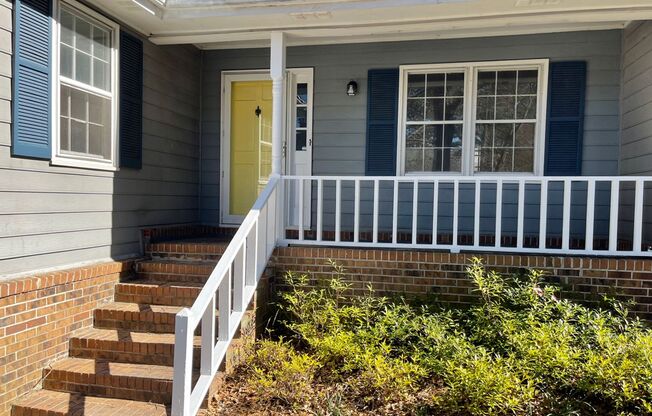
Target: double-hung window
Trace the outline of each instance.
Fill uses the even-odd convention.
[[[399,133],[399,172],[406,174],[521,174],[541,174],[543,167],[543,147],[545,123],[547,60],[531,60],[527,61],[509,61],[443,65],[413,65],[401,67]]]
[[[75,2],[59,1],[58,6],[57,33],[55,45],[58,70],[55,84],[54,129],[53,164],[97,169],[114,170],[117,166],[117,54],[119,29],[116,24],[91,10]]]

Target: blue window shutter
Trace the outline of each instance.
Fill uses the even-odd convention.
[[[143,133],[142,129],[143,107],[143,44],[141,40],[134,36],[122,31],[120,35],[120,112],[119,116],[120,158],[120,167],[140,169],[142,165],[142,139]]]
[[[12,135],[12,155],[43,159],[51,159],[51,70],[52,0],[16,0],[14,4],[14,41]]]
[[[580,61],[568,61],[550,63],[547,124],[546,131],[546,145],[545,176],[564,176],[581,175],[583,136],[583,127],[586,85],[586,62]]]
[[[399,70],[395,69],[373,69],[368,71],[367,110],[366,164],[366,175],[391,176],[396,175],[397,135],[397,122]]]

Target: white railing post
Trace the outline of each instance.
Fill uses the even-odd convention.
[[[413,199],[412,212],[412,244],[417,244],[418,220],[418,195],[419,181],[414,179],[413,184],[413,194],[412,201]]]
[[[634,222],[633,226],[634,230],[633,235],[633,245],[632,249],[634,253],[640,253],[642,250],[642,237],[643,223],[644,181],[641,179],[637,179],[635,183],[634,210]]]
[[[431,245],[437,245],[438,221],[438,217],[439,191],[439,182],[436,178],[433,182],[433,198],[432,219],[433,217],[432,226],[432,238]]]
[[[393,201],[392,224],[392,243],[395,244],[397,243],[398,235],[397,237],[398,231],[398,206],[399,182],[397,178],[394,179],[393,197]]]
[[[322,241],[323,237],[323,180],[318,178],[317,193],[317,232],[316,241]]]
[[[497,183],[496,193],[495,226],[495,247],[499,248],[503,245],[501,243],[502,235],[502,206],[503,200],[502,196],[503,192],[503,184],[502,180],[498,180]]]
[[[360,210],[360,180],[356,179],[354,182],[354,242],[357,243],[359,242],[359,232]]]
[[[619,180],[612,180],[611,185],[610,208],[609,242],[609,251],[614,253],[617,251],[618,229],[619,204],[620,182]]]
[[[372,229],[373,235],[372,240],[373,244],[378,242],[378,231],[379,223],[378,225],[379,217],[379,180],[375,179],[374,181],[373,194],[374,192],[373,201],[373,222]]]
[[[546,247],[547,231],[547,223],[548,201],[548,179],[542,179],[540,187],[540,207],[539,230],[539,249],[543,251]]]
[[[596,180],[589,180],[587,184],[587,200],[586,219],[585,246],[585,250],[589,251],[593,251],[594,245],[594,231],[595,209],[595,202]]]
[[[340,234],[341,228],[341,180],[336,178],[335,207],[335,242],[339,242],[341,239],[341,232]]]
[[[524,222],[525,198],[525,182],[521,179],[518,183],[518,196],[517,219],[517,248],[523,248],[524,238]]]
[[[190,309],[184,308],[175,316],[175,336],[174,359],[173,393],[172,398],[172,416],[191,416],[190,407],[190,400],[192,376],[193,352],[193,331],[190,327]]]
[[[299,212],[298,237],[299,241],[304,240],[304,187],[304,183],[303,179],[298,179],[298,190]]]
[[[459,250],[457,247],[459,242],[458,241],[459,215],[459,180],[455,179],[453,182],[453,213],[452,246],[451,251],[458,252]]]
[[[246,260],[246,239],[244,244],[238,251],[233,263],[233,277],[234,281],[233,288],[233,309],[237,312],[243,312],[247,306],[244,303],[245,280]]]
[[[571,205],[572,182],[569,178],[563,181],[563,206],[562,229],[562,250],[568,251],[570,246],[570,227]]]
[[[231,313],[231,269],[229,269],[222,279],[218,289],[218,306],[219,321],[218,341],[228,341],[231,327],[230,317]]]
[[[216,321],[215,294],[211,299],[202,317],[201,324],[201,347],[200,370],[200,374],[205,375],[211,375],[214,365],[215,327]]]
[[[480,228],[481,206],[480,202],[481,198],[481,181],[477,180],[474,185],[475,185],[474,194],[474,222],[473,245],[479,248],[480,244]]]

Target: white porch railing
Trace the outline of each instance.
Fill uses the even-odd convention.
[[[293,230],[284,236],[282,244],[292,244],[355,247],[442,249],[456,252],[463,250],[614,256],[651,256],[652,252],[643,239],[646,226],[648,242],[652,234],[652,177],[602,177],[434,176],[371,177],[367,176],[284,176],[285,189],[292,190],[288,207]],[[646,188],[649,195],[645,203]],[[554,223],[556,230],[549,229]]]
[[[177,314],[175,326],[174,373],[173,383],[172,416],[189,416],[197,413],[222,362],[243,316],[255,293],[258,282],[275,247],[280,233],[280,208],[283,199],[279,194],[282,190],[282,184],[278,177],[272,177],[231,241],[191,308],[185,308]],[[195,331],[201,322],[199,377],[193,387],[193,353],[195,345]]]

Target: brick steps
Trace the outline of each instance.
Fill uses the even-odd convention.
[[[163,334],[140,332],[116,329],[109,329],[89,328],[80,332],[70,339],[70,356],[75,357],[107,360],[126,363],[160,365],[173,366],[174,334]],[[200,342],[199,337],[195,337],[194,363],[198,366],[199,348]]]
[[[136,266],[136,271],[139,278],[156,281],[192,282],[205,283],[217,263],[214,261],[195,261],[191,262],[176,260],[153,260],[140,262]]]
[[[60,391],[75,392],[88,395],[166,404],[171,402],[172,392],[173,368],[168,366],[143,365],[119,363],[107,361],[77,358],[68,358],[54,364],[44,381],[43,388]]]
[[[192,305],[225,248],[225,243],[208,240],[178,243],[150,244],[146,249],[152,259],[139,262],[135,266],[136,278],[115,284],[114,302],[99,306],[92,312],[94,326],[74,333],[69,342],[69,357],[54,363],[50,369],[44,371],[43,390],[33,391],[13,404],[12,416],[64,416],[72,415],[95,416],[120,416],[124,415],[155,416],[169,415],[172,391],[174,348],[174,334],[175,316],[184,307]],[[193,372],[197,374],[200,360],[200,337],[194,336]],[[251,322],[253,310],[242,321]],[[236,347],[240,340],[233,340]]]
[[[12,416],[70,416],[74,415],[93,416],[135,415],[142,416],[166,416],[170,414],[170,409],[164,405],[137,401],[88,396],[72,392],[61,392],[49,390],[40,390],[23,397],[13,404]]]
[[[175,315],[184,307],[178,306],[143,304],[120,302],[114,302],[102,306],[94,310],[94,324],[96,328],[107,329],[119,329],[142,332],[165,333],[174,333]]]
[[[203,287],[202,283],[186,282],[163,282],[140,279],[128,282],[120,283],[115,286],[115,300],[119,302],[159,305],[184,306],[191,306]]]

